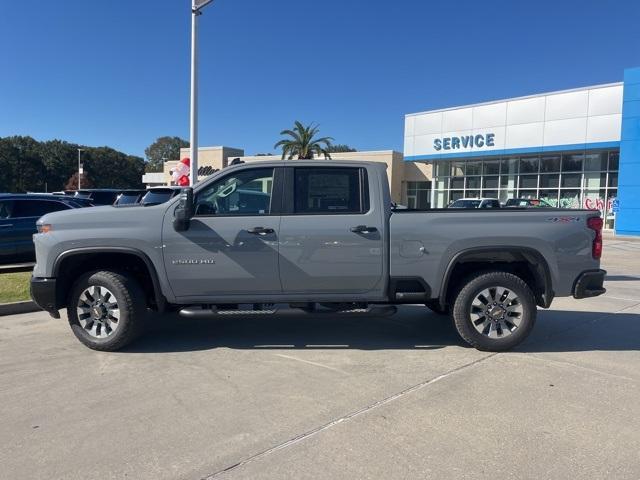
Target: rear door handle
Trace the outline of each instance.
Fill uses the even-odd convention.
[[[274,233],[276,231],[272,228],[258,227],[254,227],[247,230],[248,233],[264,236],[265,235]]]
[[[354,233],[365,233],[363,234],[369,233],[373,233],[378,231],[376,227],[371,227],[364,225],[359,225],[350,228],[350,231]]]
[[[12,224],[2,224],[1,226],[0,224],[0,228],[12,227],[14,225]]]

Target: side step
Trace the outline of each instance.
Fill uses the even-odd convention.
[[[276,309],[248,310],[230,309],[221,310],[214,307],[210,308],[204,308],[197,306],[181,308],[178,315],[188,318],[208,318],[218,316],[254,316],[275,314],[278,310]]]
[[[227,316],[255,316],[272,315],[278,313],[288,313],[318,315],[347,315],[351,316],[356,315],[365,316],[369,315],[378,316],[386,316],[395,314],[397,310],[396,306],[392,305],[370,305],[365,307],[340,310],[311,310],[298,307],[291,308],[247,309],[242,310],[238,309],[217,309],[214,305],[210,308],[204,308],[200,306],[192,306],[183,308],[179,310],[179,315],[186,318],[195,318],[193,319]]]

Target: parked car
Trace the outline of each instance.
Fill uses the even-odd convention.
[[[482,209],[501,208],[499,200],[495,198],[463,198],[454,201],[447,207],[453,209],[457,208],[466,209]]]
[[[146,190],[125,190],[119,193],[114,202],[113,205],[128,205],[135,204],[139,203],[141,199],[146,192]]]
[[[142,205],[148,206],[161,204],[166,202],[180,193],[180,187],[152,187],[147,190],[140,201]]]
[[[514,198],[506,200],[505,207],[535,208],[553,208],[553,206],[548,203],[544,200],[540,199],[526,198]]]
[[[35,258],[34,246],[32,237],[36,232],[36,221],[43,215],[53,212],[90,206],[92,205],[85,200],[47,194],[0,194],[0,263],[4,264],[31,261]]]
[[[75,192],[74,198],[83,198],[90,199],[94,205],[112,205],[116,200],[119,194],[123,192],[123,189],[80,189]]]
[[[540,209],[448,209],[392,211],[385,163],[299,160],[257,162],[225,168],[163,204],[50,213],[38,221],[39,233],[34,236],[38,258],[31,282],[33,300],[57,319],[65,307],[73,334],[89,348],[108,351],[122,348],[140,333],[148,307],[157,311],[176,310],[184,317],[203,318],[235,314],[263,316],[277,312],[279,303],[317,314],[343,315],[392,314],[397,304],[424,304],[440,313],[450,310],[457,331],[466,342],[481,350],[500,351],[514,347],[528,336],[535,323],[538,307],[549,308],[555,296],[581,298],[602,295],[605,272],[600,269],[602,219],[598,211],[558,209],[551,214]]]

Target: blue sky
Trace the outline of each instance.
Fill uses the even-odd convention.
[[[297,120],[320,123],[322,133],[362,150],[391,149],[402,150],[403,118],[406,113],[621,80],[624,67],[640,66],[640,1],[518,1],[332,0],[216,0],[200,18],[200,145],[225,145],[244,148],[246,153],[272,152],[279,132]],[[177,135],[188,139],[190,0],[15,1],[1,0],[0,15],[0,135],[30,135],[40,140],[57,138],[94,146],[107,145],[138,156],[159,135]]]

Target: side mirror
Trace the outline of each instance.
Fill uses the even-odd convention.
[[[181,190],[179,203],[174,212],[174,217],[173,226],[176,231],[185,231],[189,229],[190,221],[194,214],[193,190],[190,186]]]

